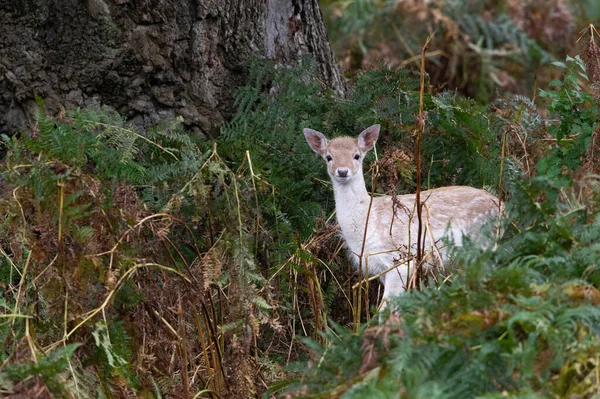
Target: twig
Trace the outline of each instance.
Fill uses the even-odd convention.
[[[437,247],[429,221],[431,217],[429,207],[425,202],[424,205],[427,215],[427,232],[430,238],[432,251],[438,258],[438,261],[442,269],[445,272],[444,264],[442,255]]]
[[[177,270],[169,267],[154,263],[138,263],[124,273],[115,285],[115,286],[109,293],[101,305],[97,308],[87,313],[83,320],[70,330],[64,334],[63,338],[46,348],[45,351],[50,351],[54,349],[70,338],[77,330],[106,308],[125,280],[131,276],[138,269],[152,266],[175,273],[181,277],[189,283],[192,283],[187,277]]]
[[[401,62],[399,68],[403,68],[410,64],[418,61],[421,57],[420,55],[416,55],[414,56],[409,58]],[[447,54],[440,50],[436,50],[425,54],[426,58],[429,58],[437,56],[444,56],[448,58]]]
[[[384,275],[393,270],[395,270],[400,266],[404,264],[409,262],[415,258],[411,256],[407,258],[394,265],[375,275],[369,277],[367,280],[371,281],[376,279]],[[356,282],[352,287],[352,289],[356,289],[361,283],[362,282]],[[380,252],[382,253],[393,252],[395,252],[395,250],[390,250],[392,251],[388,251]],[[379,253],[376,253],[372,254],[369,255],[376,255],[381,253]]]

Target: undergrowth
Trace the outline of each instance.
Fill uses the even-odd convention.
[[[306,58],[296,67],[282,67],[264,59],[248,62],[249,82],[236,96],[237,113],[216,142],[194,141],[177,120],[164,122],[142,135],[109,107],[70,110],[55,116],[40,113],[35,130],[20,137],[3,137],[8,156],[2,165],[2,197],[0,201],[1,297],[0,333],[4,350],[0,356],[0,392],[4,395],[63,397],[248,397],[286,395],[310,397],[498,397],[503,394],[549,396],[587,395],[597,389],[599,294],[597,193],[590,184],[585,196],[575,195],[572,170],[581,167],[596,124],[596,103],[576,83],[585,77],[579,58],[567,62],[564,79],[543,93],[554,120],[547,121],[531,99],[508,96],[484,106],[453,92],[425,92],[426,128],[422,144],[423,188],[457,184],[484,187],[507,200],[503,238],[486,250],[467,245],[455,255],[455,270],[446,283],[429,282],[427,289],[396,299],[400,315],[378,325],[366,311],[359,335],[351,333],[353,276],[349,271],[332,213],[334,203],[325,171],[305,143],[301,128],[309,127],[334,135],[353,134],[374,123],[383,125],[379,144],[367,168],[376,193],[402,193],[415,191],[413,148],[419,102],[418,75],[381,66],[359,72],[347,97],[342,98],[317,82],[314,62]],[[376,288],[366,294],[376,304]]]
[[[455,253],[456,271],[451,285],[416,292],[397,298],[395,304],[402,318],[392,317],[384,324],[366,327],[359,336],[338,327],[327,334],[327,345],[311,344],[318,356],[310,370],[299,364],[301,378],[288,382],[287,388],[293,397],[328,398],[332,397],[355,398],[375,397],[432,398],[553,397],[595,397],[600,387],[598,364],[600,321],[600,273],[599,252],[600,218],[591,206],[574,201],[560,183],[545,177],[537,177],[525,183],[514,183],[513,196],[506,220],[507,231],[498,246],[484,251],[477,247],[467,245]],[[598,190],[598,180],[593,178],[588,182]],[[539,203],[540,196],[553,199]]]
[[[249,362],[257,354],[256,337],[261,324],[278,324],[267,315],[269,291],[256,265],[258,243],[262,238],[256,197],[271,189],[245,170],[231,171],[211,146],[203,151],[185,134],[179,121],[165,122],[141,136],[110,108],[77,109],[52,117],[42,113],[31,137],[3,137],[9,153],[3,167],[5,197],[1,201],[2,282],[4,286],[2,336],[4,340],[0,386],[1,390],[27,396],[39,391],[62,397],[110,397],[135,393],[142,396],[192,396],[199,392],[227,392],[238,397],[257,391],[245,378],[255,372]]]
[[[551,61],[563,59],[575,51],[577,33],[589,24],[597,22],[600,15],[599,3],[589,0],[565,0],[557,1],[535,0],[522,1],[508,0],[503,1],[437,0],[428,1],[410,0],[323,0],[321,6],[336,54],[348,74],[353,74],[376,60],[383,60],[394,68],[418,68],[420,47],[431,33],[436,32],[432,48],[427,54],[427,70],[435,86],[449,87],[482,102],[498,97],[498,92],[531,96],[535,91],[557,77],[556,71],[548,65]]]

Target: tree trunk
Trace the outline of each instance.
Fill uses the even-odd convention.
[[[43,99],[49,112],[56,112],[62,107],[84,106],[98,102],[114,107],[125,117],[142,128],[166,118],[180,116],[193,131],[215,137],[220,125],[232,115],[233,97],[237,87],[245,83],[244,63],[251,55],[273,58],[284,64],[294,63],[302,54],[311,53],[317,61],[319,74],[324,84],[343,92],[346,87],[328,40],[317,0],[0,0],[0,133],[13,133],[18,129],[31,127],[37,110],[36,95]]]

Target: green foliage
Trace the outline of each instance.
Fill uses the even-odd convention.
[[[261,390],[251,384],[268,365],[269,381],[293,378],[275,385],[272,392],[287,386],[288,393],[313,397],[501,397],[536,397],[582,395],[592,392],[597,364],[600,291],[600,219],[596,194],[582,202],[570,193],[570,171],[578,166],[596,122],[590,96],[576,85],[582,63],[575,58],[558,90],[543,93],[555,122],[547,126],[557,145],[545,148],[546,124],[531,99],[505,96],[486,106],[452,92],[425,92],[426,129],[422,145],[424,188],[460,184],[497,189],[502,171],[507,198],[502,239],[484,250],[468,242],[454,254],[454,270],[447,283],[397,298],[396,304],[401,316],[377,325],[373,321],[356,334],[325,319],[344,320],[345,267],[335,230],[326,222],[315,225],[315,218],[327,219],[335,206],[325,168],[307,146],[301,129],[309,126],[330,136],[355,134],[373,123],[383,124],[376,154],[367,160],[367,173],[379,170],[375,183],[376,193],[414,191],[413,145],[419,102],[419,77],[410,71],[379,67],[359,72],[346,97],[321,87],[314,62],[306,58],[297,67],[282,67],[265,60],[249,61],[249,83],[236,94],[237,113],[216,142],[193,142],[177,121],[167,121],[141,135],[110,108],[77,109],[55,118],[42,114],[31,138],[4,138],[9,152],[1,173],[8,188],[0,202],[1,281],[7,288],[0,308],[8,323],[0,323],[0,339],[6,342],[0,386],[8,390],[35,375],[56,395],[128,395],[170,397],[184,392],[218,392],[220,396],[251,397]],[[64,347],[63,343],[82,342],[80,349],[36,364],[23,357],[23,347],[41,358],[39,348]],[[321,357],[308,368],[300,362],[285,376],[274,360],[304,359],[306,347]],[[526,180],[531,171],[522,170],[534,151],[539,175]],[[300,347],[294,337],[316,336],[320,343],[304,340]],[[477,30],[493,29],[475,20]],[[502,151],[508,154],[501,171]]]
[[[570,66],[563,82],[554,83],[560,90],[542,93],[556,122],[548,126],[547,132],[557,139],[556,146],[538,148],[544,153],[538,163],[538,175],[525,180],[520,170],[505,169],[505,190],[511,194],[502,221],[502,238],[485,249],[469,242],[454,250],[453,277],[445,284],[411,292],[394,300],[395,308],[400,317],[391,317],[378,325],[372,323],[357,334],[334,327],[325,333],[325,344],[307,343],[319,358],[307,370],[303,364],[296,365],[297,379],[275,387],[297,397],[326,398],[331,396],[346,398],[380,397],[427,398],[564,397],[592,397],[599,387],[597,381],[600,317],[600,245],[600,215],[598,205],[598,185],[588,178],[588,193],[584,202],[573,194],[571,171],[580,165],[597,119],[596,108],[590,95],[580,88],[578,78],[586,79],[580,58],[569,58]],[[429,96],[428,137],[431,152],[445,145],[437,154],[451,154],[447,165],[431,163],[432,180],[475,181],[494,186],[494,168],[488,168],[485,162],[496,163],[489,156],[499,150],[490,148],[503,131],[516,132],[524,144],[529,134],[536,138],[545,125],[529,100],[510,98],[496,102],[498,112],[491,114],[471,101],[446,94]],[[465,164],[476,170],[475,177],[454,167]],[[478,154],[480,165],[461,159],[469,154]],[[557,164],[560,172],[542,166]],[[473,132],[485,132],[479,139]]]
[[[380,156],[386,157],[386,150],[399,147],[411,155],[419,101],[419,77],[408,70],[394,71],[384,66],[360,72],[347,97],[322,89],[316,77],[314,62],[306,59],[297,67],[276,68],[269,61],[255,60],[250,63],[250,85],[241,89],[236,96],[237,113],[232,122],[224,127],[218,148],[235,164],[243,164],[248,150],[255,169],[276,188],[276,206],[269,216],[275,219],[277,212],[288,220],[293,228],[307,237],[312,231],[314,217],[326,218],[334,207],[325,170],[306,144],[301,128],[308,127],[321,131],[330,138],[339,135],[356,135],[371,124],[380,123],[384,128],[381,140]],[[502,132],[501,123],[482,106],[461,96],[444,93],[426,95],[427,127],[430,133],[425,136],[423,159],[427,159],[428,182],[433,187],[445,184],[449,181],[477,186],[494,185],[498,183],[500,146],[496,139]],[[415,189],[411,178],[398,183],[399,192]],[[378,184],[384,184],[387,176],[382,176]]]
[[[529,93],[534,89],[538,66],[547,64],[556,56],[563,57],[565,43],[556,40],[572,33],[568,23],[573,17],[565,6],[541,1],[529,1],[522,4],[492,1],[469,1],[463,0],[422,2],[381,0],[375,1],[353,0],[328,0],[322,6],[335,50],[347,71],[354,72],[381,58],[394,67],[416,67],[421,47],[432,31],[436,32],[429,49],[427,72],[432,76],[436,85],[447,85],[485,104],[498,93]],[[547,25],[543,31],[530,26],[536,23],[549,24],[566,17],[562,32],[555,32],[561,28]]]
[[[113,185],[122,182],[140,186],[142,195],[155,210],[161,209],[177,190],[170,185],[180,185],[183,180],[192,178],[201,165],[202,157],[197,146],[185,132],[179,120],[165,121],[151,128],[146,135],[141,135],[133,128],[127,125],[120,115],[108,107],[80,109],[69,110],[62,119],[57,119],[41,114],[34,137],[20,139],[4,137],[4,141],[13,155],[8,161],[9,167],[23,156],[27,158],[27,152],[42,155],[36,160],[32,160],[35,171],[31,176],[40,173],[44,174],[48,169],[48,162],[59,162],[74,169],[58,175],[48,185],[44,185],[45,177],[33,182],[37,193],[40,197],[52,195],[50,186],[55,186],[56,179],[68,178],[68,174],[86,172],[91,173],[102,182],[109,182]],[[30,175],[10,174],[10,178],[21,177],[28,182]]]
[[[39,359],[38,358],[36,363],[10,364],[0,372],[0,386],[3,390],[10,389],[14,383],[24,380],[33,375],[40,376],[52,394],[65,397],[72,394],[75,394],[75,390],[68,389],[61,375],[65,373],[69,366],[69,359],[73,358],[74,351],[81,345],[77,344],[71,344],[57,348]]]
[[[576,2],[572,5],[577,8],[578,13],[580,14],[581,18],[588,22],[593,24],[597,24],[600,19],[600,4],[593,0],[584,0]]]
[[[597,126],[597,107],[592,95],[581,88],[579,83],[581,79],[588,83],[588,78],[585,72],[585,66],[580,56],[567,58],[568,65],[561,63],[553,63],[566,70],[563,81],[553,81],[549,85],[557,88],[555,90],[541,91],[541,97],[547,99],[547,107],[551,115],[560,118],[548,127],[548,132],[556,139],[551,155],[541,160],[537,165],[538,172],[553,178],[558,178],[563,175],[564,170],[574,170],[582,164],[582,158],[590,144],[592,134]],[[563,184],[568,182],[564,177]]]
[[[35,137],[24,140],[24,148],[39,153],[43,153],[47,159],[53,159],[77,167],[83,167],[91,163],[97,168],[100,175],[113,178],[117,180],[125,179],[132,180],[144,173],[132,160],[139,148],[134,144],[139,135],[130,129],[124,127],[124,121],[115,111],[108,108],[103,108],[97,111],[76,109],[68,113],[63,121],[48,117],[43,112],[38,121],[38,130]]]
[[[400,396],[410,398],[429,396],[441,398],[489,397],[505,392],[521,395],[539,395],[549,397],[595,392],[597,382],[584,377],[593,372],[596,355],[600,349],[597,333],[600,322],[600,311],[596,305],[600,300],[600,268],[597,238],[600,233],[600,215],[591,215],[579,204],[569,205],[563,201],[546,200],[540,205],[536,200],[542,194],[552,199],[559,189],[554,181],[544,177],[516,184],[506,224],[511,227],[497,247],[485,250],[467,245],[456,252],[456,271],[452,284],[409,294],[398,298],[395,303],[401,318],[367,329],[357,336],[343,330],[331,335],[325,347],[315,347],[322,357],[317,365],[302,374],[302,379],[288,388],[304,391],[300,397],[329,397],[334,394],[346,398]]]
[[[473,101],[453,94],[447,91],[431,98],[432,104],[429,119],[433,131],[424,136],[423,151],[423,159],[428,161],[428,181],[431,187],[447,185],[449,181],[459,185],[485,186],[496,187],[499,181],[500,165],[499,153],[501,149],[499,140],[504,123],[496,118],[486,107],[482,107]]]
[[[286,187],[288,190],[277,190],[276,194],[280,199],[282,213],[268,215],[273,218],[290,218],[296,228],[302,227],[305,237],[312,231],[307,222],[317,216],[322,216],[320,209],[314,203],[320,200],[325,201],[327,197],[322,189],[315,192],[315,177],[323,175],[313,168],[314,158],[309,152],[305,151],[305,140],[302,134],[302,127],[318,124],[315,119],[327,111],[328,104],[332,102],[333,93],[323,92],[316,78],[314,61],[304,59],[305,67],[293,68],[275,68],[273,63],[265,60],[257,60],[251,65],[249,79],[250,84],[239,91],[236,99],[237,115],[223,128],[219,148],[237,164],[241,164],[249,153],[255,170],[276,187]],[[276,98],[271,92],[277,93]]]
[[[201,151],[199,144],[194,142],[191,135],[186,133],[180,120],[166,120],[150,128],[147,132],[141,147],[144,157],[138,157],[137,161],[144,168],[144,186],[141,190],[140,195],[143,200],[152,210],[157,211],[163,208],[195,175],[208,155],[208,151]],[[193,203],[187,203],[189,207]]]
[[[0,324],[0,333],[10,354],[0,371],[7,390],[17,390],[31,377],[57,396],[95,397],[95,393],[106,396],[125,391],[141,393],[158,390],[166,395],[179,394],[185,380],[164,378],[173,360],[170,351],[161,347],[175,345],[188,370],[201,368],[217,371],[222,358],[233,357],[240,366],[252,357],[240,350],[225,353],[225,342],[246,346],[262,324],[268,324],[273,306],[265,289],[267,283],[257,266],[262,243],[271,239],[262,225],[258,196],[273,191],[263,179],[241,169],[235,174],[220,158],[215,147],[203,152],[182,129],[180,121],[165,121],[141,135],[110,108],[97,108],[71,110],[56,118],[42,113],[32,137],[3,137],[8,153],[1,171],[6,190],[0,201],[0,242],[2,246],[3,286],[7,287],[2,314],[8,321]],[[40,348],[59,346],[63,341],[85,343],[66,372],[62,363],[16,366],[23,353],[19,342],[31,342],[32,355]],[[210,376],[196,380],[188,389],[206,390]],[[182,339],[172,340],[183,335],[188,352],[181,352]],[[170,309],[181,307],[174,320]],[[143,364],[150,359],[156,365],[148,368]],[[160,323],[147,326],[148,317]],[[195,324],[197,334],[185,330]],[[144,343],[132,345],[132,337]],[[196,308],[202,308],[201,320]]]
[[[99,308],[106,291],[117,290],[115,304],[120,306],[126,302],[130,310],[143,299],[138,290],[125,283],[126,295],[114,287],[116,276],[130,270],[141,256],[158,256],[152,247],[145,247],[153,236],[141,234],[132,242],[131,228],[145,211],[137,196],[134,184],[142,194],[152,189],[161,196],[161,201],[154,201],[152,205],[163,207],[173,191],[178,190],[196,173],[201,157],[195,145],[183,134],[179,123],[164,124],[145,136],[139,134],[111,109],[103,107],[83,110],[77,108],[57,118],[41,113],[33,137],[2,137],[9,152],[1,173],[8,194],[0,199],[2,262],[8,273],[2,275],[2,285],[10,288],[4,297],[13,305],[5,307],[2,313],[11,315],[0,327],[1,336],[21,337],[25,331],[22,315],[31,319],[28,329],[36,332],[35,338],[41,347],[53,344],[70,330],[74,341],[93,336],[103,355],[95,357],[98,374],[106,378],[114,374],[125,378],[134,386],[136,378],[129,362],[132,356],[126,329],[131,327],[115,321],[94,332],[67,326],[67,320],[78,321]],[[11,366],[4,369],[15,383],[37,374],[50,391],[60,396],[66,396],[64,389],[81,397],[99,386],[98,379],[79,369],[76,362],[69,366],[69,383],[62,383],[55,376],[64,371],[63,356],[56,355],[35,365]],[[5,347],[18,353],[19,344]],[[181,161],[168,168],[168,159]],[[36,285],[37,278],[42,278],[43,284]],[[114,312],[106,312],[112,317],[119,318]],[[96,255],[105,251],[111,256]]]
[[[334,207],[329,179],[319,157],[310,150],[302,133],[304,126],[319,130],[329,137],[340,135],[357,135],[362,129],[379,122],[383,128],[376,152],[381,162],[392,161],[393,168],[381,168],[375,183],[375,192],[388,193],[394,189],[398,193],[415,192],[414,169],[412,158],[419,101],[419,76],[408,70],[395,70],[382,66],[358,74],[347,96],[342,97],[337,93],[322,88],[316,77],[314,62],[305,58],[299,66],[282,68],[264,60],[252,60],[249,64],[249,85],[241,89],[236,95],[237,115],[223,129],[217,144],[220,154],[225,156],[228,165],[251,165],[260,182],[268,182],[269,192],[262,195],[258,212],[273,236],[273,245],[265,246],[268,272],[278,274],[276,295],[288,317],[295,317],[293,309],[297,294],[311,296],[310,290],[298,281],[298,277],[313,280],[307,266],[317,261],[319,273],[330,274],[346,273],[347,266],[342,255],[321,263],[297,241],[320,235],[315,230],[315,219],[329,219]],[[442,186],[451,183],[496,188],[499,181],[501,143],[498,139],[502,134],[506,122],[489,112],[489,108],[461,96],[444,93],[426,93],[425,100],[427,133],[423,141],[424,188]],[[342,299],[341,284],[333,279],[328,279],[320,284],[322,303],[336,313],[337,299]],[[300,317],[312,318],[320,312],[312,307],[306,307]],[[314,246],[320,250],[334,244],[331,240]],[[373,153],[369,153],[366,169],[370,174],[369,164],[373,165]],[[287,258],[290,267],[280,270],[279,265]],[[224,214],[223,210],[215,210],[211,215]],[[507,174],[512,164],[505,162]],[[399,150],[404,158],[396,158]]]
[[[117,375],[121,375],[125,374],[131,382],[131,373],[127,367],[132,356],[131,345],[131,340],[123,326],[123,322],[117,321],[107,325],[102,322],[98,322],[95,329],[92,334],[99,356],[105,357],[102,362],[106,362],[110,366],[106,371],[110,371]]]
[[[449,16],[454,19],[461,30],[472,42],[465,43],[466,48],[456,51],[450,65],[452,76],[462,72],[462,79],[458,82],[458,86],[479,101],[485,101],[494,95],[496,88],[503,86],[501,75],[507,70],[512,71],[521,67],[535,70],[538,65],[549,62],[552,58],[547,52],[507,15],[499,14],[492,19],[483,17],[471,10],[465,10],[465,7],[443,9]],[[467,52],[472,52],[471,59],[467,65],[460,65]],[[463,69],[473,67],[480,74],[474,76]]]

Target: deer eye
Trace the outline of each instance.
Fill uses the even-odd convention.
[[[332,157],[329,155],[326,156],[326,161],[328,162],[332,161]]]
[[[361,159],[360,158],[360,156],[358,153],[354,155],[354,159],[357,160]]]

